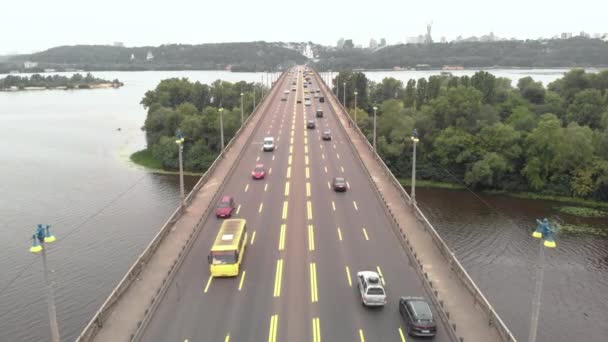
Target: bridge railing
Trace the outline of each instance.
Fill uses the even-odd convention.
[[[367,137],[360,129],[349,114],[347,110],[339,101],[330,88],[317,73],[316,75],[317,81],[325,88],[326,94],[330,95],[328,99],[332,105],[342,111],[349,123],[361,140],[365,142],[366,147],[372,152],[375,158],[380,164],[384,172],[390,179],[393,186],[397,189],[404,200],[409,203],[418,219],[422,224],[425,230],[430,233],[434,243],[439,250],[446,259],[459,279],[465,286],[474,299],[476,304],[481,308],[487,317],[488,325],[493,326],[497,331],[503,341],[512,342],[516,342],[515,338],[506,325],[461,264],[430,222],[416,204],[412,203],[410,196],[379,155],[373,148]],[[422,266],[407,238],[403,235],[403,231],[399,229],[399,234],[405,239],[407,247],[406,251],[410,252],[410,249],[414,255],[409,254],[419,266],[418,270],[422,277],[425,286],[430,294],[435,305],[440,311],[443,320],[447,323],[448,333],[455,339],[457,339],[456,331],[450,322],[449,317],[443,309],[443,303],[438,296],[437,290],[433,289],[432,285],[422,269]],[[365,166],[364,168],[370,179],[375,189],[384,201],[383,197]],[[398,224],[391,213],[390,214],[396,227],[400,228]],[[353,148],[355,149],[354,145],[350,139],[347,139]],[[340,124],[346,135],[348,135],[344,126]],[[362,164],[365,165],[356,152]]]
[[[76,342],[85,342],[93,340],[99,330],[103,328],[104,323],[116,304],[133,283],[169,233],[174,225],[182,215],[185,207],[179,206],[172,214],[152,240],[140,255],[94,315],[77,339]],[[272,87],[261,99],[250,115],[246,118],[241,126],[232,138],[201,177],[185,199],[185,206],[190,205],[196,194],[212,175],[220,161],[231,148],[244,129],[255,116],[264,111],[269,102],[268,99],[270,94],[276,95],[277,91],[273,91]],[[197,232],[193,232],[180,253],[180,259],[185,255],[184,251],[192,241]],[[204,219],[208,214],[209,208],[208,206],[196,225],[196,230],[201,227]],[[163,286],[168,285],[168,280],[173,274],[169,274],[167,278],[163,281]],[[177,261],[169,272],[176,270]],[[284,74],[274,84],[278,85]],[[152,310],[146,310],[146,315],[150,314]],[[242,150],[237,160],[241,158]],[[159,289],[158,294],[160,295],[162,291]],[[153,303],[158,301],[154,299]],[[210,207],[214,202],[212,201]]]

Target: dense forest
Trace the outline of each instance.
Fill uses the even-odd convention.
[[[412,148],[410,138],[413,128],[417,129],[420,139],[418,146],[417,176],[421,179],[464,184],[476,190],[526,191],[550,195],[567,196],[608,201],[608,69],[598,73],[587,73],[581,69],[574,69],[546,87],[529,77],[523,78],[513,87],[510,79],[498,78],[482,70],[471,77],[435,76],[408,81],[405,85],[399,80],[387,77],[380,83],[369,82],[362,72],[342,72],[333,80],[333,84],[346,82],[346,105],[354,117],[354,90],[358,91],[357,123],[371,141],[373,126],[373,105],[378,107],[377,117],[378,152],[397,177],[410,178]]]
[[[367,49],[330,49],[317,46],[315,50],[319,57],[319,61],[313,65],[320,71],[328,70],[373,69],[390,69],[394,67],[414,67],[419,64],[427,64],[432,68],[440,68],[445,65],[457,65],[473,68],[492,67],[496,66],[507,67],[597,67],[608,66],[608,43],[601,40],[578,37],[564,40],[559,39],[545,40],[478,42],[464,42],[421,44],[405,44],[389,46],[375,51]]]
[[[35,87],[52,88],[63,87],[67,89],[77,89],[88,88],[94,85],[105,84],[110,84],[114,87],[118,87],[123,85],[118,79],[110,81],[94,77],[92,74],[88,73],[84,76],[82,74],[76,73],[70,77],[59,75],[51,75],[45,76],[38,74],[22,77],[13,75],[9,75],[4,78],[0,78],[0,90],[13,89],[23,89],[27,87]]]
[[[155,90],[148,91],[140,103],[149,111],[143,129],[146,133],[147,150],[152,156],[164,169],[173,170],[178,169],[178,150],[175,142],[176,132],[181,131],[185,139],[184,146],[184,168],[189,171],[201,172],[207,169],[215,159],[220,151],[220,115],[219,108],[223,108],[223,120],[224,134],[226,144],[232,138],[240,126],[241,112],[241,93],[243,93],[244,118],[246,119],[262,96],[268,90],[260,84],[242,82],[232,83],[219,80],[210,85],[197,82],[193,83],[186,79],[178,79],[174,78],[161,81]]]
[[[226,43],[191,45],[174,44],[155,47],[135,47],[131,48],[114,46],[94,45],[63,46],[54,48],[34,54],[14,56],[0,66],[0,72],[17,69],[22,69],[24,61],[38,62],[37,69],[52,68],[59,70],[71,69],[96,70],[222,70],[229,68],[234,71],[266,71],[305,62],[306,58],[297,51],[285,48],[279,44],[262,42],[244,42],[242,43]]]

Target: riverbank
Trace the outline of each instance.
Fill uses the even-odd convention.
[[[503,195],[516,198],[528,199],[559,202],[566,204],[575,204],[581,207],[574,207],[568,206],[560,207],[560,211],[567,214],[583,217],[591,217],[590,215],[603,218],[604,214],[608,215],[608,202],[603,202],[577,198],[570,197],[556,196],[535,193],[525,192],[513,192],[493,190],[480,191],[480,193],[491,195]],[[433,188],[455,190],[467,190],[467,187],[461,184],[423,180],[416,180],[416,187]],[[411,179],[398,179],[401,184],[408,192],[411,185]],[[593,208],[597,210],[584,210],[589,208]]]
[[[133,163],[145,169],[150,172],[154,173],[163,174],[172,174],[176,175],[179,174],[179,171],[173,170],[169,170],[163,169],[161,162],[154,158],[153,154],[148,149],[144,149],[131,154],[130,159]],[[193,172],[184,171],[184,175],[193,176],[201,176],[205,173]]]
[[[0,91],[8,91],[47,90],[61,90],[84,89],[97,89],[118,88],[125,85],[117,79],[112,80],[112,81],[95,77],[89,73],[83,76],[77,72],[69,77],[57,74],[49,75],[33,74],[29,76],[23,76],[9,75],[0,79]]]
[[[24,91],[47,90],[66,90],[89,89],[101,89],[118,88],[124,85],[123,83],[102,83],[100,84],[96,84],[86,85],[86,84],[75,86],[54,86],[38,87],[34,86],[30,87],[21,87],[13,86],[6,88],[0,88],[0,91],[9,92]]]

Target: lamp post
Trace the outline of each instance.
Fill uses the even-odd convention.
[[[358,92],[356,91],[354,91],[354,106],[355,110],[354,111],[355,125],[358,126],[357,117],[357,98]]]
[[[221,107],[219,108],[220,118],[220,132],[221,148],[222,153],[224,149],[224,140],[223,121],[223,108]]]
[[[346,82],[343,82],[343,104],[345,108],[346,106],[345,98],[346,92]]]
[[[243,125],[244,119],[244,112],[243,99],[244,93],[242,92],[240,93],[241,101],[241,125]]]
[[[376,151],[376,124],[377,120],[376,117],[377,112],[377,108],[375,105],[373,108],[374,112],[373,129],[373,147],[375,153]]]
[[[256,94],[255,87],[255,83],[253,86],[253,110],[251,111],[254,111],[256,107],[256,100],[255,96]]]
[[[528,342],[536,342],[539,319],[542,289],[542,285],[544,274],[544,251],[545,247],[550,248],[556,248],[556,244],[554,234],[555,234],[555,230],[550,224],[546,217],[542,221],[537,219],[537,227],[532,234],[533,237],[540,239],[539,257],[536,281],[534,295],[532,303],[532,308],[530,328]]]
[[[417,129],[414,128],[412,132],[412,136],[409,138],[412,140],[413,144],[413,156],[412,171],[411,192],[411,203],[416,206],[415,193],[416,169],[416,146],[419,140],[418,135]]]
[[[32,237],[32,245],[29,252],[36,253],[41,253],[42,258],[44,278],[47,289],[47,294],[48,310],[51,332],[51,342],[59,342],[60,338],[56,314],[56,310],[54,300],[54,293],[52,285],[49,279],[46,255],[46,249],[43,244],[55,242],[56,238],[50,232],[50,225],[46,225],[38,224],[36,231]]]
[[[178,146],[179,171],[180,183],[180,201],[182,208],[185,208],[185,193],[184,189],[183,168],[183,144],[184,140],[185,140],[181,131],[178,131],[177,134],[176,139],[175,141]]]

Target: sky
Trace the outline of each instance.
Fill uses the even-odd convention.
[[[479,36],[492,32],[499,37],[530,39],[553,36],[562,32],[608,33],[608,23],[605,19],[608,8],[608,1],[596,0],[579,0],[574,3],[551,0],[520,0],[498,1],[479,0],[437,1],[378,0],[370,1],[340,0],[311,0],[298,2],[283,0],[232,1],[178,0],[165,1],[119,0],[90,1],[76,0],[32,0],[26,1],[4,0],[1,7],[0,32],[0,54],[31,53],[62,45],[123,43],[127,46],[155,46],[172,43],[194,44],[220,42],[265,41],[310,41],[326,45],[335,45],[339,38],[353,39],[355,44],[368,45],[370,38],[386,38],[389,44],[406,41],[407,37],[425,33],[427,23],[432,22],[432,37],[438,42],[443,35],[450,40],[460,35],[464,37]]]

